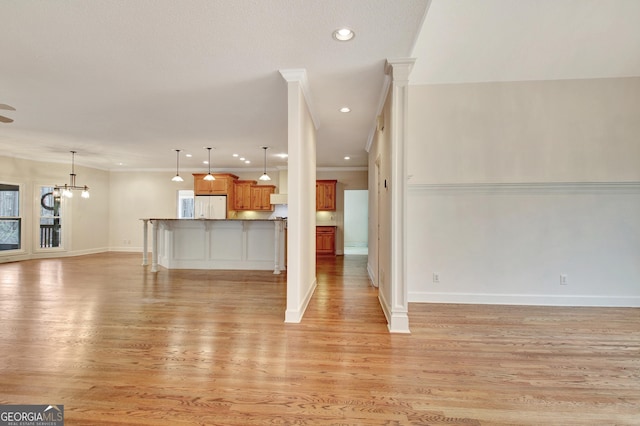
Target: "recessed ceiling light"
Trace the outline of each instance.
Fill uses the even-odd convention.
[[[341,107],[339,111],[343,113],[347,113],[351,111],[352,110],[348,107]]]
[[[240,157],[239,160],[241,161],[245,161],[245,158],[244,157]]]
[[[238,157],[240,155],[236,154],[231,155],[234,157]]]
[[[338,41],[348,41],[352,40],[355,36],[355,34],[351,29],[347,28],[342,28],[335,30],[333,33],[333,38],[337,40]]]
[[[206,160],[204,160],[203,163],[204,164],[206,165],[210,163]]]
[[[245,164],[249,164],[252,162],[249,160],[245,160],[245,162],[244,160]]]
[[[192,158],[192,154],[186,154],[185,156],[190,158],[191,156]]]
[[[345,156],[344,159],[345,160],[350,160],[350,157],[349,156]]]
[[[286,158],[288,158],[288,154],[286,153],[280,153],[282,154],[277,154],[277,156],[283,159]]]

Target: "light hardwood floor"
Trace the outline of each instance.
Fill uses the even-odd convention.
[[[576,308],[411,304],[410,311],[411,335],[389,335],[375,289],[368,284],[365,256],[326,257],[318,260],[318,288],[301,324],[284,324],[286,278],[266,272],[161,271],[154,275],[140,265],[141,255],[112,253],[68,258],[0,264],[0,404],[64,404],[66,425],[329,425],[640,425],[640,309]]]

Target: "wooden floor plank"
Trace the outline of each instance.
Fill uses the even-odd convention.
[[[640,309],[421,304],[410,304],[411,335],[389,335],[375,288],[368,284],[365,256],[322,257],[318,261],[318,287],[301,324],[284,324],[286,276],[257,271],[160,271],[154,274],[140,264],[140,256],[125,252],[0,264],[0,404],[64,404],[67,425],[266,425],[270,424],[349,425],[570,425],[640,425]]]

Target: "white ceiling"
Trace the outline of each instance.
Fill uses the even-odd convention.
[[[385,58],[409,56],[425,12],[428,1],[345,0],[142,0],[128,1],[96,0],[18,1],[0,0],[0,53],[0,103],[12,105],[17,111],[3,114],[16,120],[0,127],[0,148],[5,154],[70,162],[69,149],[77,150],[76,163],[106,169],[175,168],[175,149],[182,149],[195,156],[181,159],[181,168],[202,168],[207,155],[204,147],[212,146],[212,167],[263,168],[263,146],[269,146],[269,167],[287,164],[272,155],[287,151],[287,119],[286,84],[278,70],[306,68],[318,129],[318,166],[367,166],[365,147],[383,85]],[[339,43],[332,38],[333,31],[344,25],[354,29],[357,37],[349,43]],[[236,153],[246,156],[253,164],[244,165],[230,155]],[[337,111],[346,104],[353,109],[348,115]]]
[[[318,167],[367,166],[365,147],[373,126],[384,83],[384,60],[414,56],[418,59],[411,75],[411,84],[632,76],[640,76],[640,32],[636,21],[640,13],[639,0],[339,0],[147,0],[125,1],[99,0],[18,1],[0,0],[0,53],[0,101],[17,109],[0,113],[15,120],[12,124],[0,124],[0,149],[2,154],[68,163],[71,150],[77,150],[76,164],[108,169],[175,169],[175,148],[194,155],[190,158],[181,157],[181,168],[192,171],[203,167],[207,146],[214,147],[212,162],[214,169],[262,169],[263,145],[269,146],[269,167],[287,165],[274,155],[287,150],[286,86],[278,70],[306,68],[315,115],[318,122]],[[331,32],[342,25],[354,28],[357,37],[349,43],[333,41]],[[231,156],[235,152],[253,161],[245,166]],[[353,109],[348,115],[337,112],[345,104]]]
[[[601,78],[640,76],[640,0],[432,0],[413,54],[417,59],[410,78],[410,84],[431,84],[481,82]]]

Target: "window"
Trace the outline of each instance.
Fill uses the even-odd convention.
[[[19,197],[20,193],[18,185],[4,184],[0,183],[0,251],[17,250],[21,248],[21,230],[22,220],[20,216],[20,203]]]
[[[60,196],[54,197],[53,192],[54,187],[44,186],[40,187],[39,232],[40,230],[39,244],[40,248],[55,248],[62,247],[61,220],[61,203]]]
[[[194,190],[178,190],[178,218],[194,218]]]

